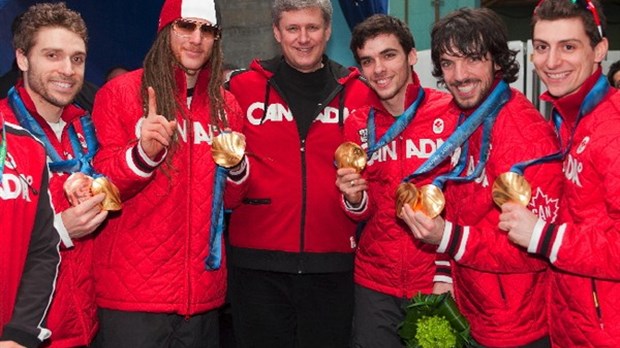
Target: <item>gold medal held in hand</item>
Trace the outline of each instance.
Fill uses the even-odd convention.
[[[442,191],[438,186],[432,184],[428,184],[423,186],[420,190],[420,210],[424,213],[431,218],[435,218],[443,211],[445,204],[445,198]]]
[[[225,168],[233,168],[241,162],[245,153],[246,143],[245,136],[239,132],[229,131],[224,131],[214,138],[212,144],[212,155],[215,162],[218,165]]]
[[[365,168],[367,162],[367,158],[366,153],[358,144],[351,142],[345,142],[338,147],[335,152],[335,160],[337,168],[354,168],[358,174]]]
[[[519,203],[524,206],[528,205],[531,198],[531,186],[523,176],[514,172],[506,172],[497,177],[492,188],[492,197],[494,202],[500,207],[505,203],[510,201]]]
[[[419,203],[420,193],[413,183],[401,183],[398,187],[396,191],[396,212],[397,216],[400,216],[403,206],[407,203],[415,212],[419,207]]]
[[[63,186],[64,192],[72,206],[76,206],[95,195],[102,192],[105,193],[105,197],[101,204],[102,210],[111,211],[121,210],[122,207],[118,188],[114,185],[105,177],[100,177],[95,179],[81,172],[77,172],[72,174],[65,182]]]
[[[116,211],[121,210],[122,207],[120,198],[120,194],[118,188],[113,184],[105,177],[99,177],[94,179],[91,185],[91,190],[93,195],[95,195],[102,192],[105,193],[105,197],[101,204],[102,204],[102,210],[111,211]]]

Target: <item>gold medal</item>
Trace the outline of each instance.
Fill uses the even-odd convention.
[[[72,206],[76,206],[97,194],[101,192],[107,194],[101,204],[103,210],[112,211],[116,211],[122,208],[119,191],[117,187],[110,182],[106,177],[100,177],[95,179],[81,172],[71,174],[65,182],[63,186],[64,192]]]
[[[211,151],[215,163],[220,166],[226,168],[233,168],[241,162],[245,153],[246,143],[245,136],[240,133],[232,131],[227,131],[221,133],[213,139]]]
[[[506,172],[497,177],[492,188],[492,197],[495,203],[500,207],[505,203],[510,201],[519,203],[524,206],[528,205],[531,198],[531,186],[522,175],[512,172]]]
[[[396,212],[397,216],[400,216],[402,209],[405,204],[408,204],[414,211],[418,210],[420,195],[420,193],[413,183],[401,183],[398,187],[396,191]]]
[[[396,196],[396,203],[397,215],[400,215],[403,205],[407,204],[411,207],[413,211],[420,211],[431,218],[435,218],[442,212],[445,205],[445,199],[441,190],[436,186],[431,184],[425,185],[419,190],[411,183],[401,183],[397,189]]]
[[[67,198],[72,206],[76,206],[83,202],[92,197],[91,186],[93,179],[89,176],[81,172],[77,172],[70,175],[63,185],[63,189]]]
[[[95,195],[102,192],[105,193],[105,197],[101,204],[102,206],[102,210],[111,211],[116,211],[121,210],[122,207],[120,198],[120,194],[118,188],[113,184],[105,177],[99,177],[94,179],[91,185],[91,191],[93,195]]]
[[[441,189],[435,185],[431,184],[423,186],[420,190],[420,210],[424,213],[431,218],[437,217],[443,211],[445,204],[445,198]]]
[[[345,142],[338,147],[335,152],[335,160],[337,168],[354,168],[358,174],[365,168],[367,162],[367,158],[366,153],[358,144],[351,142]]]

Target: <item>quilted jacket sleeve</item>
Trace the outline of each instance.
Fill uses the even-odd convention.
[[[536,239],[538,243],[530,245],[531,251],[548,258],[554,266],[568,272],[590,277],[620,281],[620,157],[617,152],[620,147],[620,138],[615,131],[608,131],[619,128],[617,121],[606,126],[609,136],[595,140],[593,135],[590,145],[592,153],[596,154],[590,163],[583,166],[593,166],[593,172],[589,172],[590,178],[582,176],[581,180],[595,180],[589,184],[596,188],[592,190],[588,190],[592,197],[578,197],[567,204],[572,204],[594,199],[595,203],[591,204],[580,204],[574,207],[568,207],[579,211],[580,218],[569,220],[561,224],[553,224],[547,223],[540,228],[540,237]]]
[[[367,144],[367,139],[362,139],[361,133],[366,129],[366,122],[369,109],[370,108],[364,107],[353,111],[345,121],[344,126],[344,135],[345,141],[349,141],[357,144],[366,149]],[[360,206],[353,208],[345,201],[344,197],[341,193],[341,206],[345,212],[346,215],[356,222],[366,221],[373,215],[376,208],[373,200],[368,191],[366,191],[363,198]],[[363,178],[365,173],[363,170],[362,174]],[[337,179],[334,176],[334,181]]]
[[[143,113],[139,87],[139,77],[133,72],[126,78],[118,79],[103,86],[99,91],[96,97],[92,116],[100,147],[94,159],[94,165],[97,171],[108,177],[119,189],[122,200],[127,200],[139,192],[150,182],[154,171],[163,160],[163,156],[155,161],[151,161],[142,150],[138,142],[138,132]]]
[[[241,205],[248,189],[248,181],[247,179],[250,174],[250,162],[247,154],[243,161],[236,170],[231,170],[229,173],[224,196],[224,204],[226,209],[233,209]],[[231,92],[225,91],[224,94],[226,100],[227,116],[229,124],[232,130],[238,132],[243,133],[244,115],[237,101]]]
[[[507,239],[507,234],[498,228],[500,209],[490,200],[492,184],[497,176],[509,170],[512,165],[528,160],[542,157],[558,151],[558,145],[552,125],[547,122],[532,108],[525,108],[516,103],[508,106],[498,118],[494,127],[491,155],[485,169],[487,183],[480,184],[486,187],[484,191],[477,192],[476,196],[484,195],[485,204],[469,208],[476,219],[458,218],[472,223],[468,224],[459,224],[453,221],[446,221],[444,236],[438,249],[440,253],[448,253],[460,264],[486,272],[519,273],[541,270],[547,267],[547,263],[542,258],[534,257],[528,253],[526,249],[515,245]],[[537,214],[555,222],[559,208],[559,197],[561,185],[561,163],[556,162],[533,165],[527,168],[524,175],[531,186],[532,197],[528,208]],[[467,210],[460,210],[462,215]]]
[[[60,260],[59,251],[60,238],[53,226],[53,213],[48,188],[48,175],[46,166],[41,185],[39,189],[39,199],[27,256],[11,321],[6,325],[0,341],[5,340],[11,340],[27,347],[35,347],[50,336],[50,331],[44,327],[44,318],[46,317],[54,290]]]

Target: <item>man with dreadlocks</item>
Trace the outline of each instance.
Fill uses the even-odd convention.
[[[462,122],[445,144],[460,144],[456,168],[444,179],[446,211],[444,215],[432,219],[419,212],[413,212],[407,204],[403,209],[403,216],[416,238],[437,246],[437,253],[450,257],[455,298],[461,311],[469,321],[473,338],[485,347],[549,347],[546,305],[548,284],[547,263],[510,242],[505,233],[498,228],[501,198],[516,199],[548,221],[556,220],[560,185],[561,165],[545,156],[558,152],[558,146],[553,127],[544,119],[522,93],[507,86],[515,81],[519,70],[515,51],[510,50],[507,43],[507,29],[497,14],[487,9],[462,9],[449,14],[434,25],[431,34],[431,55],[434,67],[433,74],[453,95],[452,107],[449,112],[462,117]],[[524,199],[528,180],[532,199]],[[439,148],[436,153],[453,153]],[[507,184],[521,183],[513,188]],[[506,188],[498,194],[497,187]]]
[[[124,206],[121,213],[112,217],[103,230],[96,244],[95,261],[97,300],[101,325],[97,341],[103,347],[219,347],[217,308],[224,303],[226,287],[226,271],[222,253],[223,185],[228,178],[243,179],[246,167],[244,159],[228,171],[217,165],[212,157],[215,136],[229,133],[241,127],[240,110],[233,96],[222,89],[221,22],[215,0],[166,0],[162,8],[156,40],[145,58],[143,69],[127,73],[107,83],[97,96],[93,116],[102,147],[94,160],[95,167],[114,181],[120,191]],[[228,185],[233,194],[237,184]]]

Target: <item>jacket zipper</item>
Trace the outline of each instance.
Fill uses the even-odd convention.
[[[191,298],[192,294],[191,285],[191,272],[190,257],[192,228],[191,223],[191,210],[192,212],[191,190],[187,190],[187,217],[188,225],[187,229],[186,258],[185,260],[186,264],[185,266],[187,274],[186,276],[187,296],[186,319],[188,321],[190,316]],[[193,130],[193,123],[190,116],[186,120],[187,124],[186,124],[188,136],[187,138],[188,158],[188,188],[192,187],[191,179],[192,165],[192,150],[194,133]],[[187,115],[190,115],[189,111]]]
[[[604,330],[604,325],[602,317],[602,310],[600,306],[600,303],[597,291],[595,280],[594,278],[591,278],[591,285],[592,289],[593,301],[596,312],[597,317],[601,330]]]
[[[300,220],[300,255],[298,267],[298,274],[302,274],[304,272],[304,268],[303,259],[305,247],[305,230],[306,208],[307,188],[306,159],[306,150],[305,139],[301,139],[300,145],[301,167],[301,187],[302,191],[301,194],[302,206]]]

